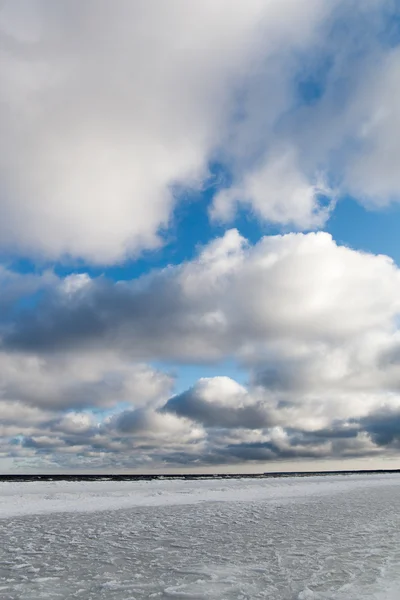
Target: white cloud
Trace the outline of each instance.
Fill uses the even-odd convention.
[[[347,3],[336,0],[252,0],[246,4],[221,0],[189,4],[183,0],[133,2],[119,0],[111,5],[104,0],[73,3],[63,0],[56,4],[40,0],[16,3],[7,0],[0,9],[1,159],[0,239],[3,250],[53,259],[69,256],[96,263],[112,263],[161,244],[160,228],[168,226],[176,200],[174,190],[201,187],[207,178],[209,161],[220,160],[232,177],[230,185],[217,191],[212,216],[228,221],[243,203],[261,219],[298,229],[319,228],[329,216],[336,198],[348,191],[368,205],[383,205],[400,197],[397,169],[399,113],[396,103],[399,51],[384,44],[385,14],[390,14],[390,1]],[[299,98],[296,84],[314,85],[321,88],[311,103]]]
[[[352,106],[352,115],[357,112],[359,119],[357,130],[357,141],[360,147],[360,151],[351,157],[346,169],[346,183],[349,190],[358,198],[369,206],[381,206],[400,199],[400,177],[398,167],[400,156],[400,144],[399,140],[400,122],[400,109],[396,99],[400,91],[400,80],[399,76],[400,62],[400,48],[396,48],[380,59],[377,67],[366,82],[361,86]]]
[[[76,408],[80,409],[87,408],[111,408],[122,403],[137,407],[144,405],[154,406],[166,400],[171,392],[173,383],[172,377],[156,370],[145,364],[134,363],[121,357],[116,352],[103,350],[91,354],[75,352],[71,355],[38,356],[32,353],[0,353],[0,370],[1,376],[0,399],[10,405],[14,402],[17,410],[19,403],[52,411]]]
[[[257,65],[261,66],[272,54],[306,44],[312,39],[314,28],[329,8],[320,0],[252,0],[244,4],[224,0],[190,3],[180,0],[166,2],[118,0],[112,4],[102,0],[89,0],[82,4],[62,0],[56,4],[41,0],[16,4],[10,0],[2,3],[0,14],[1,43],[0,52],[2,150],[0,164],[2,187],[0,210],[0,235],[3,248],[53,258],[69,255],[93,262],[111,263],[146,248],[159,246],[158,229],[168,224],[174,204],[172,186],[198,186],[207,174],[207,164],[223,137],[236,105],[236,92]]]
[[[88,279],[73,291],[62,282],[43,296],[39,304],[19,315],[3,331],[3,347],[17,350],[57,354],[84,348],[88,352],[101,347],[118,350],[136,361],[162,359],[194,362],[235,356],[249,365],[260,360],[284,360],[293,370],[312,356],[330,357],[331,365],[325,375],[332,380],[343,377],[348,366],[341,352],[350,352],[360,363],[376,360],[367,350],[371,346],[381,352],[395,342],[396,320],[400,310],[400,271],[390,258],[359,252],[336,244],[328,233],[291,234],[263,238],[253,247],[233,229],[205,247],[199,257],[178,267],[172,267],[135,281],[114,283],[103,278]]]
[[[260,219],[274,223],[293,226],[297,229],[309,229],[321,227],[327,220],[334,206],[335,192],[324,183],[322,174],[313,182],[309,181],[304,173],[299,169],[292,149],[287,149],[276,156],[268,157],[265,163],[245,173],[243,181],[227,189],[219,191],[215,196],[211,213],[212,217],[226,222],[232,219],[238,205],[243,204],[248,204]]]
[[[400,182],[398,173],[400,112],[396,100],[398,95],[400,54],[396,28],[396,8],[390,0],[379,0],[375,2],[351,3],[337,2],[314,31],[314,38],[307,51],[284,58],[282,52],[274,57],[274,64],[264,70],[258,79],[248,82],[238,123],[232,125],[224,151],[230,168],[231,179],[225,189],[217,191],[211,211],[212,217],[228,222],[233,219],[238,209],[243,206],[251,210],[260,220],[303,230],[319,228],[327,221],[338,199],[349,194],[368,208],[378,208],[400,200]]]

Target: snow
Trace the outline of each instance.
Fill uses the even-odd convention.
[[[203,480],[199,481],[167,480],[144,482],[2,482],[0,488],[0,599],[5,600],[25,600],[81,598],[88,600],[118,600],[184,598],[198,599],[245,600],[266,598],[276,600],[394,600],[400,598],[400,475],[359,476],[270,479]]]
[[[245,502],[249,500],[272,501],[284,501],[309,497],[315,494],[322,495],[355,489],[362,489],[389,483],[394,486],[400,484],[400,475],[319,476],[304,478],[293,477],[266,479],[234,479],[182,480],[124,481],[102,481],[84,482],[74,481],[0,482],[0,518],[29,514],[40,514],[50,512],[89,512],[120,509],[137,506],[158,506],[168,504],[195,504],[205,502]]]

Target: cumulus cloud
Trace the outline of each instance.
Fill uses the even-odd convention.
[[[253,246],[234,229],[205,246],[194,260],[129,282],[115,282],[83,276],[55,280],[51,287],[45,287],[35,306],[26,305],[3,326],[0,362],[2,407],[30,407],[29,418],[20,433],[31,441],[21,442],[15,429],[18,415],[6,422],[8,439],[18,436],[10,449],[15,453],[38,452],[71,463],[74,448],[81,461],[97,461],[100,454],[109,465],[124,455],[124,465],[138,465],[135,452],[146,457],[146,464],[193,465],[233,464],[244,461],[373,456],[394,451],[397,438],[397,416],[400,409],[400,375],[398,317],[400,309],[400,271],[391,259],[338,246],[327,233],[292,234],[266,237]],[[145,362],[216,363],[230,357],[248,370],[248,383],[242,386],[229,377],[204,378],[179,395],[173,395],[173,378]],[[54,435],[54,446],[46,444]]]
[[[223,463],[238,460],[262,461],[315,458],[353,457],[373,455],[379,453],[379,447],[395,447],[400,435],[399,422],[400,396],[378,391],[360,396],[349,391],[332,395],[329,389],[315,393],[310,385],[306,393],[293,391],[288,395],[284,391],[256,385],[247,389],[225,376],[201,380],[192,388],[168,401],[162,410],[199,422],[207,429],[210,441],[208,458],[202,459]]]
[[[85,354],[75,353],[71,356],[39,356],[32,354],[2,352],[0,356],[0,365],[1,379],[0,398],[3,403],[21,402],[27,405],[48,410],[60,410],[90,408],[109,408],[118,403],[127,403],[133,406],[152,405],[166,399],[171,391],[173,381],[171,376],[160,372],[144,364],[132,363],[121,358],[117,353],[109,352]]]
[[[106,428],[114,429],[119,434],[132,434],[134,438],[149,443],[149,440],[156,440],[160,444],[185,444],[198,441],[204,437],[204,433],[201,427],[195,425],[189,420],[185,418],[180,418],[175,415],[147,409],[136,409],[119,413],[105,424]]]
[[[245,173],[243,180],[227,189],[223,189],[215,195],[211,215],[215,219],[226,221],[232,220],[238,205],[250,205],[255,214],[263,220],[278,224],[291,225],[298,229],[308,229],[317,228],[325,224],[335,204],[336,191],[329,188],[323,179],[323,174],[314,173],[315,180],[311,181],[298,167],[292,149],[286,149],[275,156],[271,156],[262,163]]]
[[[209,379],[200,379],[194,387],[177,396],[172,397],[164,407],[164,411],[171,412],[181,416],[188,417],[209,427],[256,429],[267,427],[271,424],[264,406],[253,399],[244,388],[228,377],[216,377]]]
[[[323,0],[268,0],[253,0],[245,5],[222,0],[189,4],[181,0],[172,0],[166,3],[119,0],[111,5],[105,1],[70,2],[64,0],[56,4],[43,0],[15,3],[10,0],[2,3],[0,14],[0,54],[2,147],[0,166],[2,189],[0,209],[0,234],[2,247],[52,258],[69,255],[93,262],[111,263],[146,248],[156,248],[160,243],[159,230],[168,224],[175,201],[173,189],[177,187],[198,187],[207,176],[207,165],[221,144],[236,110],[237,91],[248,79],[252,70],[280,51],[285,54],[311,43],[315,29],[329,8]]]
[[[233,355],[246,362],[268,359],[278,367],[280,357],[296,366],[310,359],[314,352],[316,362],[329,355],[331,363],[325,370],[327,378],[344,377],[347,357],[340,352],[346,343],[354,355],[359,354],[359,360],[368,361],[368,338],[374,347],[384,348],[395,341],[393,329],[400,306],[400,272],[390,258],[358,252],[336,244],[327,233],[300,234],[266,237],[251,248],[236,230],[230,230],[222,238],[212,241],[193,261],[129,282],[112,282],[103,278],[91,279],[72,292],[62,283],[43,296],[34,310],[25,309],[3,333],[3,348],[46,353],[111,345],[140,360],[171,359],[183,361],[210,361]]]
[[[400,53],[399,48],[394,48],[380,59],[378,68],[374,74],[374,86],[367,86],[365,81],[354,100],[360,118],[357,130],[357,141],[362,151],[352,156],[347,166],[345,175],[348,188],[353,194],[367,205],[372,206],[384,206],[394,201],[399,202],[400,193],[400,179],[397,167],[400,156],[399,132],[400,122],[400,109],[395,99],[399,92],[400,84],[398,76],[400,65]],[[352,111],[357,110],[352,105]]]
[[[217,186],[211,216],[226,221],[233,218],[239,205],[248,206],[260,219],[299,229],[319,228],[327,220],[339,195],[350,191],[361,201],[377,206],[399,199],[399,185],[396,168],[398,152],[398,109],[395,103],[399,50],[381,42],[394,10],[389,0],[365,3],[315,0],[253,0],[247,4],[207,0],[190,7],[184,0],[171,0],[165,3],[119,0],[111,6],[104,0],[81,3],[62,1],[55,4],[42,0],[16,2],[5,0],[0,8],[1,160],[0,238],[2,251],[52,259],[79,258],[95,263],[112,263],[160,245],[182,190],[203,188],[209,177],[209,164],[218,161],[228,175],[226,186]]]
[[[275,57],[273,66],[268,64],[245,89],[239,119],[231,128],[224,156],[230,168],[230,177],[225,187],[217,191],[211,211],[212,218],[227,222],[233,220],[238,208],[249,208],[260,220],[300,229],[318,228],[326,222],[341,197],[350,194],[368,208],[378,208],[400,200],[400,187],[397,167],[399,154],[399,111],[397,103],[399,58],[397,19],[399,10],[391,0],[379,0],[375,2],[339,2],[330,4],[330,9],[319,22],[309,47],[283,60],[282,52]]]

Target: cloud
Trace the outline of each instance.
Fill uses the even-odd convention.
[[[111,7],[105,0],[71,3],[63,0],[54,5],[44,0],[16,3],[6,0],[0,9],[1,159],[0,239],[2,252],[47,259],[82,259],[89,263],[112,264],[161,245],[182,190],[203,190],[209,180],[209,164],[218,162],[226,175],[226,183],[217,187],[210,215],[225,222],[233,219],[239,206],[246,206],[261,219],[298,230],[322,227],[342,194],[351,193],[368,206],[380,206],[399,199],[398,162],[398,109],[396,103],[399,53],[393,33],[395,10],[390,0],[363,3],[315,0],[253,0],[247,4],[207,0],[190,7],[184,0],[165,3],[120,0]]]
[[[229,222],[240,204],[249,205],[258,217],[262,220],[283,225],[290,225],[297,229],[309,229],[318,228],[325,224],[335,204],[335,191],[329,188],[323,180],[323,176],[317,173],[315,181],[309,181],[303,172],[299,169],[292,149],[286,149],[277,154],[270,157],[264,162],[245,173],[243,180],[230,188],[221,190],[215,195],[211,215],[215,219]]]
[[[179,395],[172,397],[166,404],[163,410],[200,422],[207,427],[257,429],[267,427],[271,424],[264,406],[253,399],[244,388],[228,377],[214,377],[216,378],[200,379],[195,386]]]
[[[51,289],[47,288],[36,306],[19,312],[3,330],[3,351],[0,360],[5,401],[16,401],[48,410],[81,411],[88,407],[101,407],[114,410],[110,427],[80,435],[73,423],[46,418],[41,426],[68,437],[69,447],[86,445],[86,451],[130,454],[133,445],[146,448],[146,455],[156,461],[184,464],[187,449],[187,460],[211,463],[219,457],[223,463],[257,456],[278,459],[358,455],[377,451],[373,430],[362,423],[384,405],[395,411],[400,407],[398,349],[400,340],[397,328],[399,309],[400,276],[398,268],[388,257],[362,253],[337,245],[327,233],[291,234],[264,238],[252,246],[234,230],[206,245],[195,260],[128,282],[113,283],[103,278],[93,279],[83,275],[56,281]],[[144,365],[143,361],[217,362],[231,356],[249,370],[249,385],[245,388],[227,377],[204,379],[185,392],[171,397],[172,379]],[[186,439],[175,451],[160,448],[158,441],[166,437]],[[189,435],[201,427],[203,446],[194,452]],[[271,440],[271,431],[284,431],[284,445]],[[117,408],[125,401],[133,407]]]
[[[387,446],[395,449],[399,449],[400,437],[400,415],[399,404],[395,408],[388,405],[384,405],[360,420],[361,427],[366,431],[376,445],[383,447]]]
[[[117,282],[82,275],[45,281],[35,304],[25,303],[1,328],[2,348],[0,353],[1,409],[7,417],[3,421],[3,434],[9,441],[8,452],[24,461],[39,454],[66,467],[77,460],[80,465],[118,464],[121,468],[145,465],[213,465],[246,462],[389,456],[397,450],[400,376],[398,317],[400,309],[400,270],[390,258],[361,252],[337,245],[327,233],[292,234],[265,237],[253,246],[234,229],[205,246],[193,260],[131,281]],[[203,378],[181,394],[173,395],[173,378],[148,363],[216,363],[230,357],[249,372],[246,386],[226,377]]]
[[[3,456],[12,457],[21,465],[44,465],[62,468],[122,469],[127,468],[200,467],[246,463],[252,465],[311,459],[350,459],[379,456],[389,456],[397,450],[400,433],[398,416],[400,405],[399,398],[392,398],[392,409],[388,402],[385,409],[380,409],[381,396],[364,408],[364,416],[350,394],[347,398],[348,412],[333,398],[319,396],[313,405],[298,397],[284,403],[278,396],[260,388],[245,388],[225,376],[198,381],[193,388],[178,396],[174,396],[159,408],[149,406],[127,409],[117,408],[110,417],[84,410],[60,412],[54,406],[52,419],[45,411],[35,412],[27,406],[21,407],[25,414],[23,418],[15,413],[18,430],[9,425],[1,429]]]
[[[182,0],[173,0],[167,3],[120,0],[112,6],[104,0],[88,0],[84,5],[63,0],[54,5],[44,0],[16,4],[10,0],[2,3],[0,14],[1,121],[2,139],[0,170],[2,189],[0,208],[0,236],[3,249],[51,259],[68,256],[96,263],[111,263],[161,243],[160,230],[168,225],[175,203],[174,188],[199,188],[207,178],[208,163],[218,151],[236,111],[238,89],[246,84],[252,70],[278,52],[288,53],[287,48],[299,49],[313,40],[314,30],[328,9],[322,0],[268,0],[253,0],[246,4],[207,0],[190,6]]]
[[[339,2],[328,4],[330,8],[314,29],[312,43],[288,56],[281,52],[249,81],[243,93],[240,117],[231,127],[224,154],[230,175],[225,186],[215,194],[210,216],[225,223],[233,221],[239,208],[247,208],[263,222],[270,222],[295,229],[316,229],[324,225],[340,199],[350,194],[367,208],[376,209],[400,200],[400,184],[397,167],[399,154],[399,110],[396,100],[399,84],[398,77],[400,54],[399,48],[398,9],[390,0],[379,0],[375,2]]]
[[[15,402],[15,410],[21,404],[46,410],[91,409],[109,408],[122,403],[138,407],[144,404],[151,406],[161,402],[166,399],[171,391],[173,382],[172,377],[145,364],[133,363],[120,357],[117,353],[110,351],[99,352],[89,354],[75,352],[72,356],[41,356],[23,353],[0,353],[0,369],[1,377],[0,402],[12,406]]]
[[[400,89],[398,74],[400,66],[400,48],[393,48],[379,61],[379,66],[373,74],[374,84],[364,82],[354,102],[360,115],[360,119],[357,131],[357,141],[360,147],[360,152],[351,157],[345,172],[346,183],[351,193],[358,198],[368,206],[384,206],[394,201],[398,203],[400,196],[400,178],[397,167],[400,156],[399,130],[400,124],[400,109],[395,99]]]
[[[50,270],[45,271],[41,274],[31,273],[23,274],[13,270],[3,265],[0,265],[0,287],[1,291],[0,304],[0,320],[3,324],[7,323],[10,318],[28,305],[33,306],[43,292],[51,290],[57,285],[58,279],[56,275]]]
[[[7,0],[0,6],[0,181],[0,252],[19,257],[104,264],[117,263],[162,244],[182,192],[204,190],[209,184],[211,163],[223,172],[210,203],[210,218],[226,224],[244,207],[262,221],[298,231],[322,228],[343,195],[350,194],[367,207],[380,207],[400,199],[398,77],[400,58],[394,3],[389,0],[354,2],[315,0],[255,0],[245,3],[209,0],[192,4],[179,0],[167,2],[90,0],[84,3]],[[0,455],[14,457],[21,465],[97,468],[193,466],[393,455],[399,447],[400,375],[400,269],[389,257],[360,252],[337,244],[328,233],[291,233],[263,238],[253,245],[234,228],[205,245],[194,259],[135,279],[117,282],[83,272],[64,277],[53,272],[22,274],[0,265]],[[182,393],[174,394],[174,379],[160,364],[221,364],[228,358],[249,373],[245,386],[227,377],[202,378]]]
[[[120,434],[132,434],[137,437],[141,438],[146,437],[147,442],[151,439],[156,439],[164,444],[168,442],[176,444],[178,439],[180,444],[189,443],[201,439],[204,435],[202,428],[193,424],[190,420],[183,418],[179,418],[174,415],[146,409],[135,409],[137,410],[124,411],[118,414],[107,422],[106,427],[113,428]]]
[[[384,352],[397,340],[393,330],[400,307],[400,272],[390,258],[355,251],[336,244],[327,233],[297,234],[265,237],[252,247],[234,229],[205,247],[196,260],[134,280],[115,283],[104,278],[88,279],[74,290],[62,283],[43,295],[33,310],[28,307],[9,323],[2,336],[4,349],[41,353],[86,350],[101,347],[115,348],[136,360],[168,359],[185,362],[212,361],[231,356],[250,364],[268,360],[271,368],[279,369],[279,363],[291,364],[292,374],[313,357],[327,365],[320,370],[328,380],[344,377],[352,353],[360,362],[375,359],[368,356],[369,343]],[[329,356],[330,364],[323,362]]]

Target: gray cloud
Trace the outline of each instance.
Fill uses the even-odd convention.
[[[34,310],[27,310],[17,316],[3,333],[3,347],[9,349],[44,352],[111,345],[140,360],[161,358],[191,362],[216,360],[234,354],[244,361],[265,360],[278,370],[291,362],[291,376],[300,380],[310,355],[316,352],[316,360],[324,361],[324,354],[330,353],[339,367],[346,368],[346,356],[340,361],[340,351],[353,339],[360,340],[379,332],[386,333],[400,308],[399,299],[400,277],[398,269],[388,257],[368,255],[336,245],[327,233],[265,237],[251,249],[235,230],[230,230],[225,236],[210,243],[195,260],[177,267],[172,267],[132,282],[114,282],[73,275],[44,295]]]
[[[120,412],[96,425],[95,418],[82,413],[71,413],[57,422],[46,422],[17,439],[12,440],[4,448],[8,456],[13,456],[20,462],[35,458],[60,467],[81,465],[87,468],[135,468],[145,464],[149,468],[158,467],[234,465],[239,463],[262,464],[291,461],[331,459],[354,459],[362,457],[385,456],[386,451],[397,448],[399,432],[398,413],[377,411],[362,419],[334,421],[325,429],[306,430],[297,428],[277,426],[257,427],[253,423],[245,424],[241,423],[232,428],[232,422],[216,427],[214,422],[210,427],[197,425],[193,420],[158,410],[139,409]]]
[[[220,377],[209,380],[201,380],[192,388],[179,395],[173,397],[164,405],[163,410],[200,422],[206,427],[257,429],[267,427],[271,425],[267,407],[253,398],[242,388],[227,378]]]
[[[380,446],[387,446],[400,447],[400,411],[397,409],[387,407],[386,409],[381,409],[374,412],[360,420],[360,425],[370,436],[374,443]]]

